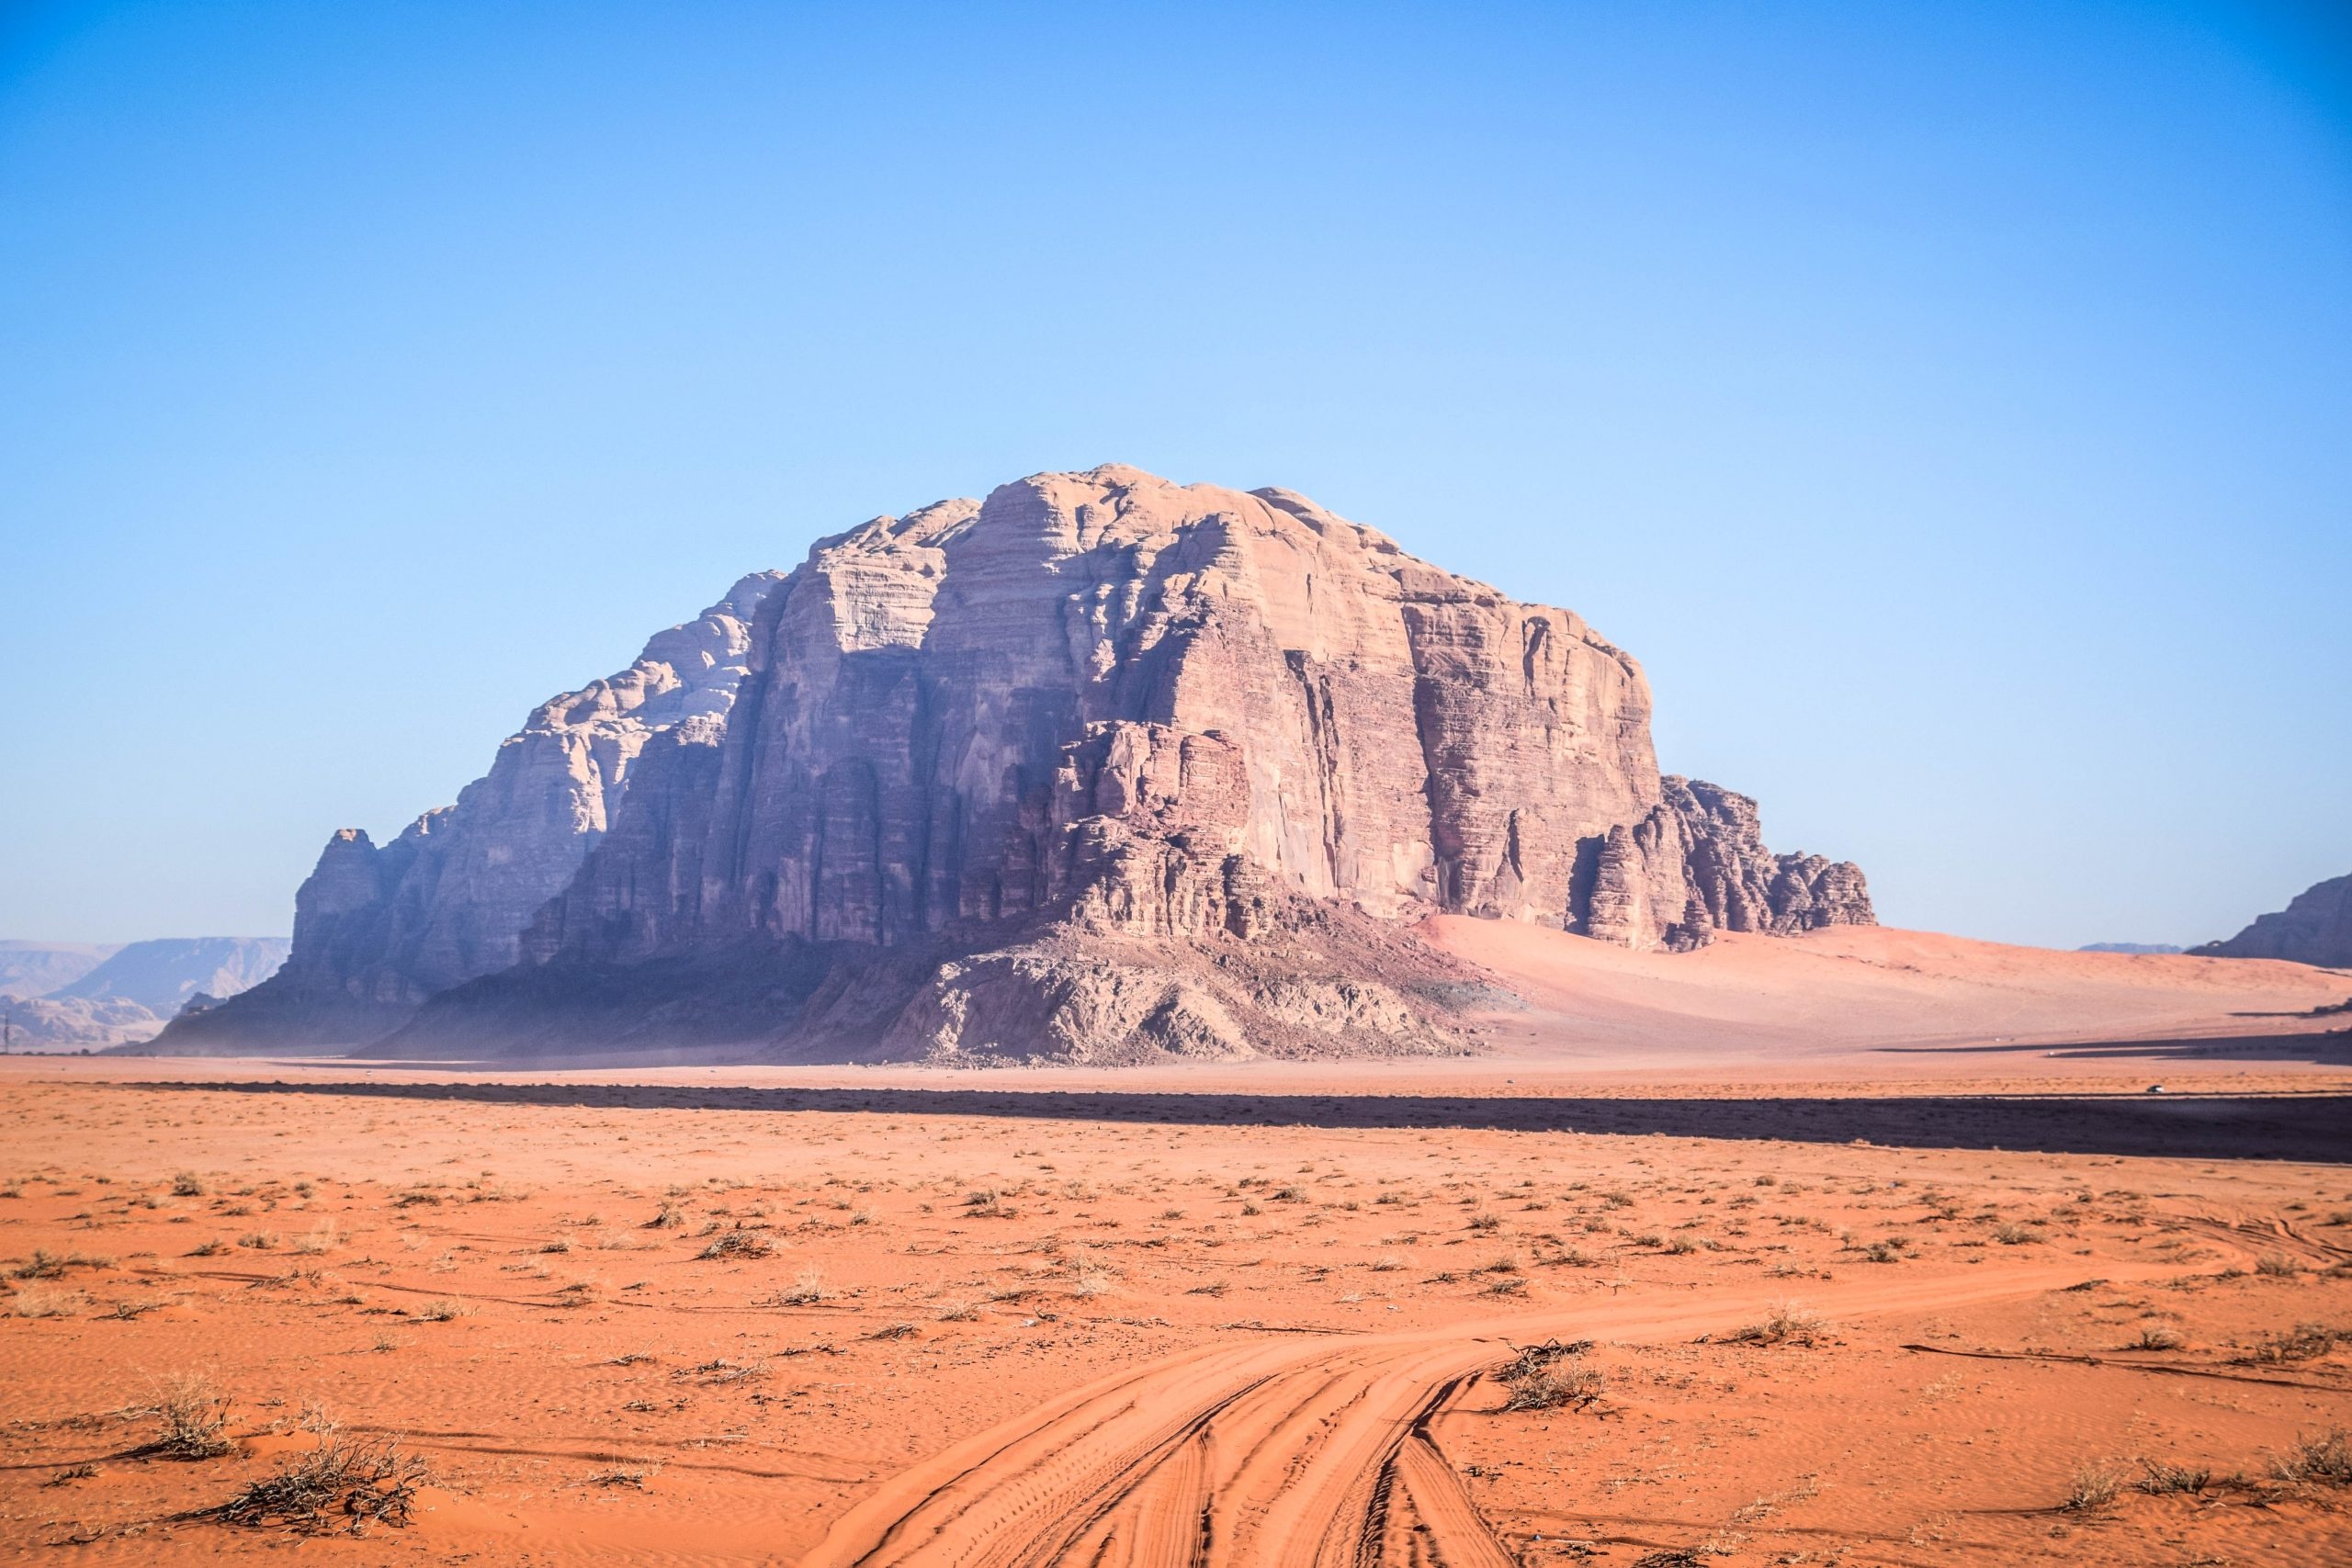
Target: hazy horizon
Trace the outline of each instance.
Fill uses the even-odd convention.
[[[1938,14],[1833,6],[1184,13],[582,6],[496,17],[456,6],[81,5],[12,8],[0,36],[0,649],[23,694],[0,778],[0,935],[81,943],[288,931],[294,890],[335,828],[386,837],[470,781],[537,702],[627,666],[648,635],[855,522],[1048,469],[1124,461],[1180,480],[1299,490],[1439,565],[1582,615],[1648,671],[1660,765],[1757,796],[1770,844],[1860,863],[1883,922],[2042,945],[2211,941],[2352,864],[2352,54],[2341,13],[2317,6],[1983,6]]]

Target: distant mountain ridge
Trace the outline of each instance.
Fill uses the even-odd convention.
[[[8,1043],[15,1049],[98,1048],[151,1037],[197,997],[221,998],[240,994],[266,979],[281,966],[290,950],[289,939],[209,937],[152,940],[119,945],[0,942],[0,962],[11,977],[0,989],[6,1001]],[[65,976],[39,993],[29,992],[35,980]]]
[[[0,997],[28,999],[41,997],[86,975],[120,950],[121,944],[66,943],[0,939]]]
[[[2181,953],[2185,949],[2176,944],[2107,942],[2086,944],[2076,950],[2085,953],[2098,953],[2134,955],[2169,955]]]

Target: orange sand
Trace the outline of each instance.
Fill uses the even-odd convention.
[[[473,1564],[1031,1562],[1616,1562],[1687,1551],[1707,1563],[2279,1563],[2352,1561],[2343,1491],[2272,1478],[2297,1437],[2352,1424],[2352,1340],[2276,1345],[2298,1323],[2352,1331],[2352,1076],[2321,1022],[2232,1017],[2342,999],[2345,977],[2284,967],[2046,954],[1882,931],[1653,959],[1515,928],[1440,921],[1431,933],[1533,995],[1489,1016],[1491,1058],[1374,1066],[1252,1065],[1143,1074],[747,1068],[469,1075],[312,1063],[19,1059],[0,1063],[0,1559],[168,1565],[287,1551],[293,1539],[201,1515],[316,1441],[318,1427],[397,1435],[435,1473],[413,1527],[303,1542],[306,1562]],[[188,1371],[229,1393],[242,1453],[192,1462],[144,1457],[157,1379]],[[1584,1406],[1507,1412],[1499,1372],[1520,1345],[1588,1339],[1599,1396]],[[1736,1336],[1792,1299],[1823,1320],[1815,1343],[1748,1344]],[[2136,1491],[2152,1463],[2211,1472],[2200,1492]],[[2082,1476],[2120,1483],[2096,1506],[2064,1506]]]

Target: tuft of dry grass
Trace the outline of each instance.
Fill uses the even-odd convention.
[[[153,1455],[186,1461],[198,1461],[225,1455],[235,1447],[226,1433],[232,1402],[204,1373],[184,1372],[160,1381],[155,1386],[154,1415],[158,1424],[156,1436],[142,1450]]]
[[[2264,1276],[2278,1278],[2295,1278],[2302,1269],[2299,1261],[2284,1254],[2273,1252],[2262,1256],[2256,1263],[2256,1273]]]
[[[1826,1327],[1820,1316],[1795,1302],[1783,1302],[1775,1304],[1761,1322],[1742,1327],[1731,1337],[1737,1342],[1768,1345],[1814,1346],[1827,1337]]]
[[[470,1314],[471,1309],[469,1304],[454,1299],[441,1298],[424,1303],[415,1308],[413,1315],[415,1321],[429,1322],[447,1322]]]
[[[2143,1460],[2144,1476],[2135,1483],[2136,1490],[2154,1495],[2202,1493],[2211,1483],[2211,1473],[2209,1468],[2185,1466]]]
[[[40,1283],[27,1283],[17,1288],[8,1303],[12,1314],[21,1318],[37,1319],[70,1316],[82,1308],[88,1299],[79,1290]]]
[[[2114,1501],[2122,1483],[2121,1472],[2110,1464],[2087,1462],[2077,1467],[2071,1480],[2068,1495],[2060,1506],[2065,1512],[2090,1513],[2105,1508]]]

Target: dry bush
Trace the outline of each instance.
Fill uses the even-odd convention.
[[[1605,1387],[1605,1376],[1600,1371],[1582,1364],[1577,1359],[1589,1347],[1589,1341],[1565,1345],[1553,1341],[1520,1348],[1517,1355],[1498,1375],[1507,1391],[1504,1411],[1585,1408],[1597,1401]]]
[[[765,1233],[754,1230],[734,1230],[722,1233],[713,1238],[698,1255],[699,1258],[707,1260],[738,1258],[758,1258],[771,1256],[775,1245]]]
[[[2178,1330],[2165,1325],[2151,1325],[2143,1327],[2128,1348],[2140,1350],[2161,1351],[2179,1349],[2186,1344],[2185,1338]]]
[[[2352,1341],[2352,1329],[2333,1328],[2315,1322],[2300,1323],[2290,1332],[2267,1337],[2244,1354],[2233,1359],[2242,1364],[2278,1364],[2311,1359],[2328,1354],[2338,1341]]]
[[[1993,1239],[2003,1245],[2012,1246],[2037,1243],[2041,1238],[2032,1229],[2025,1225],[2012,1223],[2005,1223],[1995,1227],[1992,1233]]]
[[[172,1195],[183,1197],[198,1197],[206,1195],[208,1190],[203,1180],[195,1172],[182,1171],[175,1174],[172,1180],[171,1189]]]
[[[425,1322],[447,1322],[470,1314],[470,1305],[454,1299],[443,1298],[424,1303],[413,1310],[414,1320]]]
[[[792,1287],[778,1293],[776,1301],[783,1305],[810,1305],[820,1303],[831,1294],[824,1288],[822,1271],[814,1266],[800,1269]]]
[[[213,1512],[222,1522],[251,1527],[276,1527],[305,1535],[363,1534],[371,1522],[401,1529],[412,1523],[415,1493],[430,1477],[422,1461],[401,1451],[390,1438],[361,1439],[332,1433],[313,1450],[282,1459],[272,1475],[252,1483]]]
[[[2273,1460],[2273,1473],[2280,1480],[2294,1484],[2312,1484],[2337,1487],[2352,1486],[2352,1430],[2338,1427],[2318,1434],[2300,1436],[2294,1445]]]
[[[2061,1506],[2064,1511],[2080,1513],[2096,1512],[2112,1503],[2121,1484],[2121,1475],[2114,1466],[2101,1463],[2086,1463],[2078,1467],[2071,1481],[2068,1495]]]
[[[305,1235],[295,1239],[291,1244],[296,1252],[307,1255],[317,1255],[329,1251],[341,1245],[345,1238],[332,1221],[320,1224]]]
[[[2282,1278],[2293,1278],[2301,1272],[2301,1265],[2295,1259],[2284,1254],[2273,1252],[2261,1257],[2256,1264],[2256,1273],[2266,1276]]]
[[[2150,1495],[2186,1494],[2199,1494],[2211,1484],[2211,1473],[2209,1468],[2185,1466],[2143,1460],[2142,1463],[2146,1473],[2135,1485],[2137,1490]]]
[[[88,1300],[82,1292],[74,1289],[40,1283],[28,1283],[17,1288],[9,1303],[9,1309],[14,1316],[30,1319],[39,1319],[69,1316],[79,1310]]]
[[[1736,1341],[1752,1344],[1813,1346],[1827,1337],[1826,1325],[1818,1315],[1794,1302],[1784,1302],[1775,1304],[1762,1322],[1742,1327],[1732,1337]]]
[[[158,1423],[157,1435],[141,1451],[187,1461],[214,1458],[232,1451],[235,1444],[225,1435],[232,1401],[203,1374],[187,1371],[157,1382],[153,1412]]]

